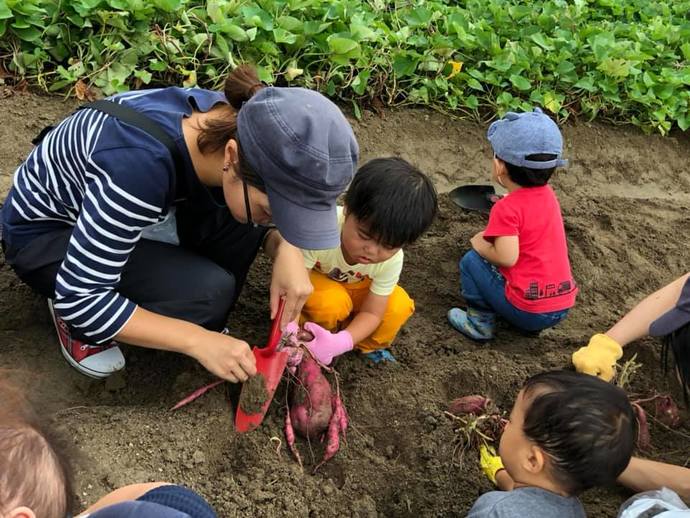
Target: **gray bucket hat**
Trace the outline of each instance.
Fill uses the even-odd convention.
[[[684,285],[679,298],[674,308],[666,312],[650,324],[649,332],[650,336],[664,336],[672,333],[690,322],[690,278],[687,279]]]
[[[525,167],[533,169],[548,169],[556,167],[566,167],[569,161],[561,159],[563,148],[563,140],[559,128],[553,120],[542,112],[541,108],[536,108],[531,112],[520,113],[508,112],[503,118],[492,123],[488,129],[487,136],[497,157],[506,162],[519,167]],[[545,161],[532,161],[525,157],[537,154],[551,154],[556,156],[555,160]]]
[[[351,126],[335,104],[319,93],[301,88],[266,87],[260,90],[245,103],[239,111],[237,125],[238,140],[244,157],[265,185],[274,222],[284,238],[293,245],[305,249],[327,249],[339,246],[340,236],[336,213],[336,199],[346,188],[354,175],[359,153],[358,145]]]

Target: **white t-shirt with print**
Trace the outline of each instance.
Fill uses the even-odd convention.
[[[302,250],[306,267],[322,273],[335,281],[349,284],[360,282],[368,278],[372,280],[370,291],[376,295],[387,296],[391,294],[398,282],[402,270],[404,255],[402,249],[395,253],[392,257],[381,263],[367,264],[357,264],[351,265],[346,262],[340,246],[325,250]],[[338,227],[342,229],[344,221],[344,212],[342,207],[337,207]]]

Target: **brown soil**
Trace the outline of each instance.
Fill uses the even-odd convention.
[[[175,413],[167,411],[173,403],[212,377],[186,357],[132,347],[126,349],[126,372],[105,382],[91,381],[74,372],[61,358],[44,302],[21,284],[6,265],[0,262],[0,365],[19,369],[21,378],[30,379],[35,395],[56,411],[59,422],[81,453],[77,475],[78,496],[85,505],[111,489],[129,483],[162,479],[186,484],[206,495],[222,516],[462,516],[481,493],[492,489],[470,454],[461,468],[453,464],[453,424],[443,415],[450,399],[475,392],[489,395],[502,409],[508,409],[521,383],[533,372],[569,366],[569,355],[595,332],[604,330],[644,295],[688,270],[687,231],[690,226],[690,177],[686,171],[690,149],[689,135],[645,136],[633,130],[581,123],[566,126],[565,134],[571,167],[552,181],[562,203],[575,277],[582,288],[577,305],[565,322],[535,338],[522,335],[505,325],[490,345],[478,345],[463,338],[446,324],[446,310],[459,302],[457,260],[469,247],[468,239],[487,222],[482,214],[460,212],[442,195],[440,216],[429,233],[407,251],[402,283],[416,301],[416,313],[395,343],[396,365],[373,366],[354,353],[338,361],[341,389],[352,423],[346,446],[315,476],[302,472],[276,438],[282,438],[285,387],[280,388],[261,428],[244,436],[233,433],[232,411],[218,390]],[[398,153],[431,174],[442,192],[461,182],[487,183],[490,153],[483,128],[427,111],[388,112],[384,120],[365,114],[365,121],[354,124],[364,159]],[[12,171],[29,149],[31,136],[72,107],[58,100],[25,95],[0,100],[3,122],[0,128],[0,195],[8,189]],[[258,323],[266,321],[269,269],[265,260],[257,261],[229,325],[236,335],[261,344],[269,330]],[[674,381],[661,376],[658,342],[647,339],[626,348],[626,358],[636,352],[644,367],[632,385],[635,392],[670,391],[678,397]],[[654,458],[681,464],[687,462],[687,439],[651,423]],[[583,498],[590,517],[611,517],[629,493],[619,487],[588,491]],[[682,433],[689,434],[688,413],[684,411]]]
[[[248,415],[252,415],[260,413],[269,396],[266,388],[264,376],[260,373],[251,377],[243,384],[241,394],[239,401],[239,407]]]

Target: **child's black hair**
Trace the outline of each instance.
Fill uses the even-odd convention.
[[[538,169],[517,166],[500,159],[505,163],[508,174],[511,180],[522,187],[536,187],[546,185],[550,179],[556,168]],[[545,162],[557,159],[557,154],[537,154],[529,155],[525,157],[528,160],[540,162]]]
[[[690,388],[690,321],[672,333],[663,337],[661,357],[664,373],[667,374],[669,370],[669,352],[671,352],[675,366],[674,370],[677,374],[681,383],[681,387],[686,405],[688,404]]]
[[[359,168],[345,195],[344,201],[347,211],[368,226],[369,234],[379,242],[391,248],[395,248],[410,244],[417,240],[430,226],[437,212],[437,193],[431,180],[417,168],[401,158],[392,157],[374,159]]]
[[[523,431],[526,437],[538,445],[549,456],[551,474],[555,482],[570,495],[576,495],[589,488],[614,482],[627,466],[630,460],[635,444],[635,417],[626,393],[621,389],[594,376],[570,371],[555,371],[539,374],[528,379],[523,388],[523,397],[526,403]]]

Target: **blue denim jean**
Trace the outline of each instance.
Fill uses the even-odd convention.
[[[496,267],[483,258],[476,251],[472,250],[464,255],[459,263],[461,283],[461,293],[469,306],[481,311],[494,312],[514,326],[528,332],[536,332],[554,326],[567,316],[568,310],[544,313],[531,313],[518,309],[507,300],[505,294],[505,279]]]

